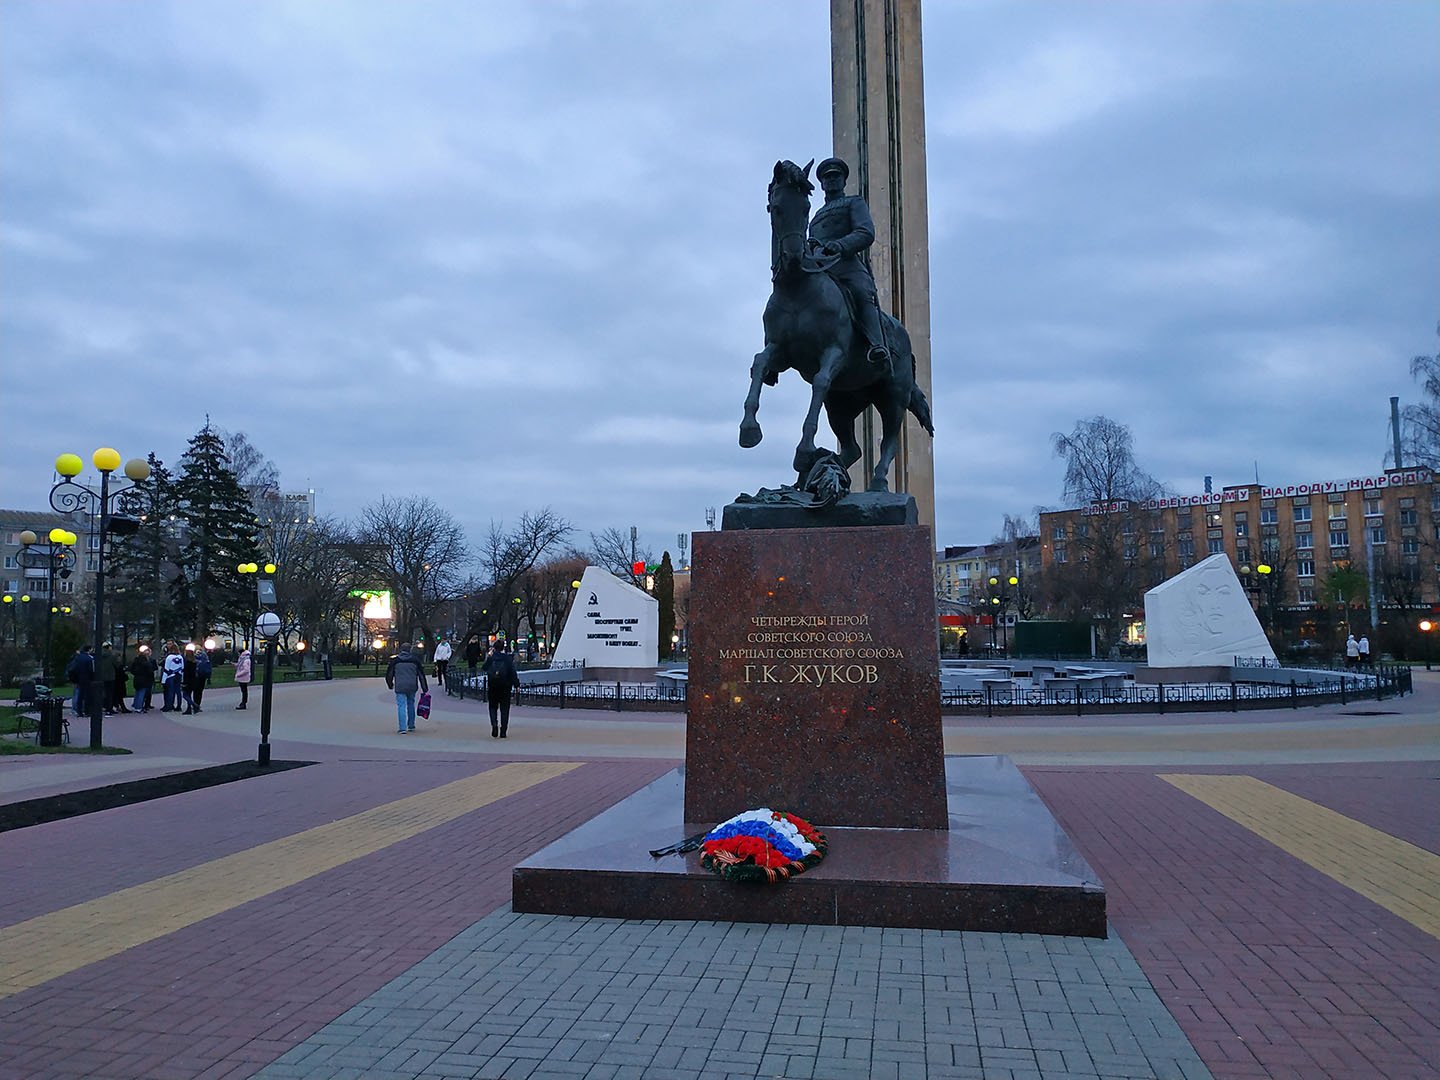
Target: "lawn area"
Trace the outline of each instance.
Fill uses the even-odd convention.
[[[71,737],[74,742],[58,747],[44,747],[37,745],[33,737],[33,715],[26,725],[24,732],[20,733],[21,715],[13,706],[0,706],[0,756],[11,756],[37,754],[90,754],[95,753],[103,755],[131,754],[129,749],[107,746],[97,751],[92,751],[87,744],[88,730],[86,720],[71,718]]]

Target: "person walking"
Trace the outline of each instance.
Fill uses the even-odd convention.
[[[472,634],[466,643],[464,650],[464,655],[468,668],[469,676],[474,677],[480,664],[483,648],[477,635]]]
[[[1352,632],[1347,638],[1345,646],[1346,667],[1354,667],[1358,665],[1360,652],[1358,642]]]
[[[253,677],[253,669],[251,651],[247,648],[242,648],[235,665],[235,681],[240,690],[241,696],[240,704],[236,706],[236,710],[246,710],[248,701],[248,689]]]
[[[452,646],[447,639],[442,639],[436,647],[433,658],[436,680],[439,685],[444,686],[448,664],[452,655]]]
[[[1358,655],[1358,665],[1362,667],[1368,667],[1370,664],[1370,646],[1368,635],[1362,635],[1357,643]]]
[[[213,673],[213,666],[208,649],[201,645],[194,654],[195,664],[192,687],[193,710],[196,714],[202,711],[201,705],[205,689]]]
[[[418,691],[429,692],[421,658],[413,652],[411,643],[407,642],[401,645],[398,653],[389,662],[386,673],[386,686],[395,692],[397,711],[398,733],[403,734],[416,731],[416,696]]]
[[[132,706],[134,711],[143,713],[151,710],[151,698],[155,679],[156,665],[148,646],[140,645],[135,658],[130,665],[130,672],[133,678],[135,691]]]
[[[492,652],[485,662],[483,673],[488,678],[486,691],[493,737],[507,738],[512,689],[521,686],[517,670],[503,640],[497,640]]]
[[[181,653],[177,642],[172,640],[165,645],[166,652],[162,668],[163,712],[178,711],[181,699],[181,689],[185,668],[185,660]]]

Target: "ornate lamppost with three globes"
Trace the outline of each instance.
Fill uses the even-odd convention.
[[[94,667],[89,696],[90,728],[89,746],[93,750],[102,749],[104,713],[106,698],[100,660],[105,639],[104,593],[105,585],[105,541],[112,531],[133,532],[139,523],[135,517],[115,513],[115,508],[126,505],[136,486],[150,477],[150,466],[144,458],[132,459],[124,464],[124,475],[131,483],[126,486],[112,488],[112,473],[121,468],[121,456],[114,448],[102,447],[92,454],[92,463],[101,475],[99,491],[76,480],[84,467],[79,455],[67,453],[56,458],[55,470],[62,478],[50,491],[50,503],[55,510],[65,515],[84,510],[97,520],[99,537],[95,583],[94,642]],[[115,530],[115,524],[125,522],[123,529]]]
[[[63,580],[70,576],[75,561],[73,550],[78,541],[77,534],[56,526],[48,532],[48,545],[43,552],[36,549],[39,538],[35,532],[27,529],[20,534],[21,547],[20,562],[24,569],[45,569],[47,577],[47,593],[52,603],[46,613],[44,652],[42,656],[42,678],[47,685],[50,680],[51,645],[53,616],[59,612],[59,607],[54,604],[56,574]]]
[[[7,593],[3,597],[3,603],[10,608],[12,623],[12,644],[18,648],[19,643],[18,626],[18,615],[20,608],[19,604],[29,604],[31,597],[27,594],[23,594],[18,597],[18,604],[15,596]]]

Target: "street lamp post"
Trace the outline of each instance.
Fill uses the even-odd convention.
[[[19,645],[18,624],[18,614],[20,609],[16,602],[16,597],[8,593],[3,596],[3,603],[10,608],[12,619],[12,643],[17,649]],[[21,603],[28,603],[30,598],[27,593],[19,598]]]
[[[74,561],[72,549],[78,540],[77,535],[57,526],[48,533],[49,545],[43,553],[32,548],[38,541],[37,534],[27,529],[19,535],[23,546],[20,555],[21,567],[28,569],[45,569],[47,573],[47,592],[50,598],[50,606],[46,613],[44,652],[42,656],[42,678],[47,685],[50,680],[51,645],[53,616],[57,611],[54,601],[55,593],[55,579],[57,572],[62,579],[69,578]]]
[[[1004,582],[997,576],[989,576],[988,583],[992,593],[990,600],[993,618],[992,622],[991,643],[993,649],[996,643],[995,638],[994,620],[1000,620],[1002,633],[1003,651],[1008,658],[1008,623],[1006,619],[1006,612],[1012,598],[1011,591],[1019,586],[1019,576],[1011,575]]]
[[[261,736],[258,750],[257,761],[260,766],[268,766],[271,758],[269,740],[273,691],[273,678],[275,639],[280,630],[281,620],[274,612],[264,612],[257,618],[254,629],[266,642],[261,708]]]
[[[1432,661],[1433,653],[1432,649],[1433,635],[1437,624],[1428,619],[1419,621],[1418,627],[1424,636],[1425,646],[1425,667],[1427,671],[1432,670]]]
[[[256,579],[256,605],[257,621],[265,602],[276,604],[273,577],[278,568],[273,562],[268,562],[262,566],[267,579]],[[239,563],[236,568],[240,575],[256,575],[263,569],[258,563]],[[254,648],[254,629],[250,635],[250,648]]]
[[[138,458],[125,463],[124,474],[131,482],[129,486],[111,490],[111,474],[121,467],[121,455],[112,448],[104,447],[93,452],[92,463],[101,475],[99,492],[75,480],[84,467],[78,455],[66,453],[58,456],[54,469],[63,479],[52,487],[49,500],[53,508],[63,514],[72,514],[84,508],[98,521],[98,546],[95,585],[94,652],[95,659],[90,696],[90,749],[102,749],[104,712],[106,697],[100,661],[105,639],[104,595],[105,581],[105,540],[117,518],[124,521],[132,532],[138,521],[112,513],[112,506],[123,502],[150,474],[149,462]]]

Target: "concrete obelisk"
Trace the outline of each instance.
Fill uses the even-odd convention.
[[[876,240],[869,253],[881,306],[901,320],[912,338],[917,382],[931,400],[930,297],[920,0],[831,0],[833,127],[834,154],[850,164],[852,190],[866,198],[876,226]],[[933,446],[930,437],[908,413],[892,475],[892,490],[913,494],[921,523],[935,531]],[[852,468],[852,486],[863,491],[877,458],[881,431],[873,408],[862,415],[858,437],[865,454]]]

